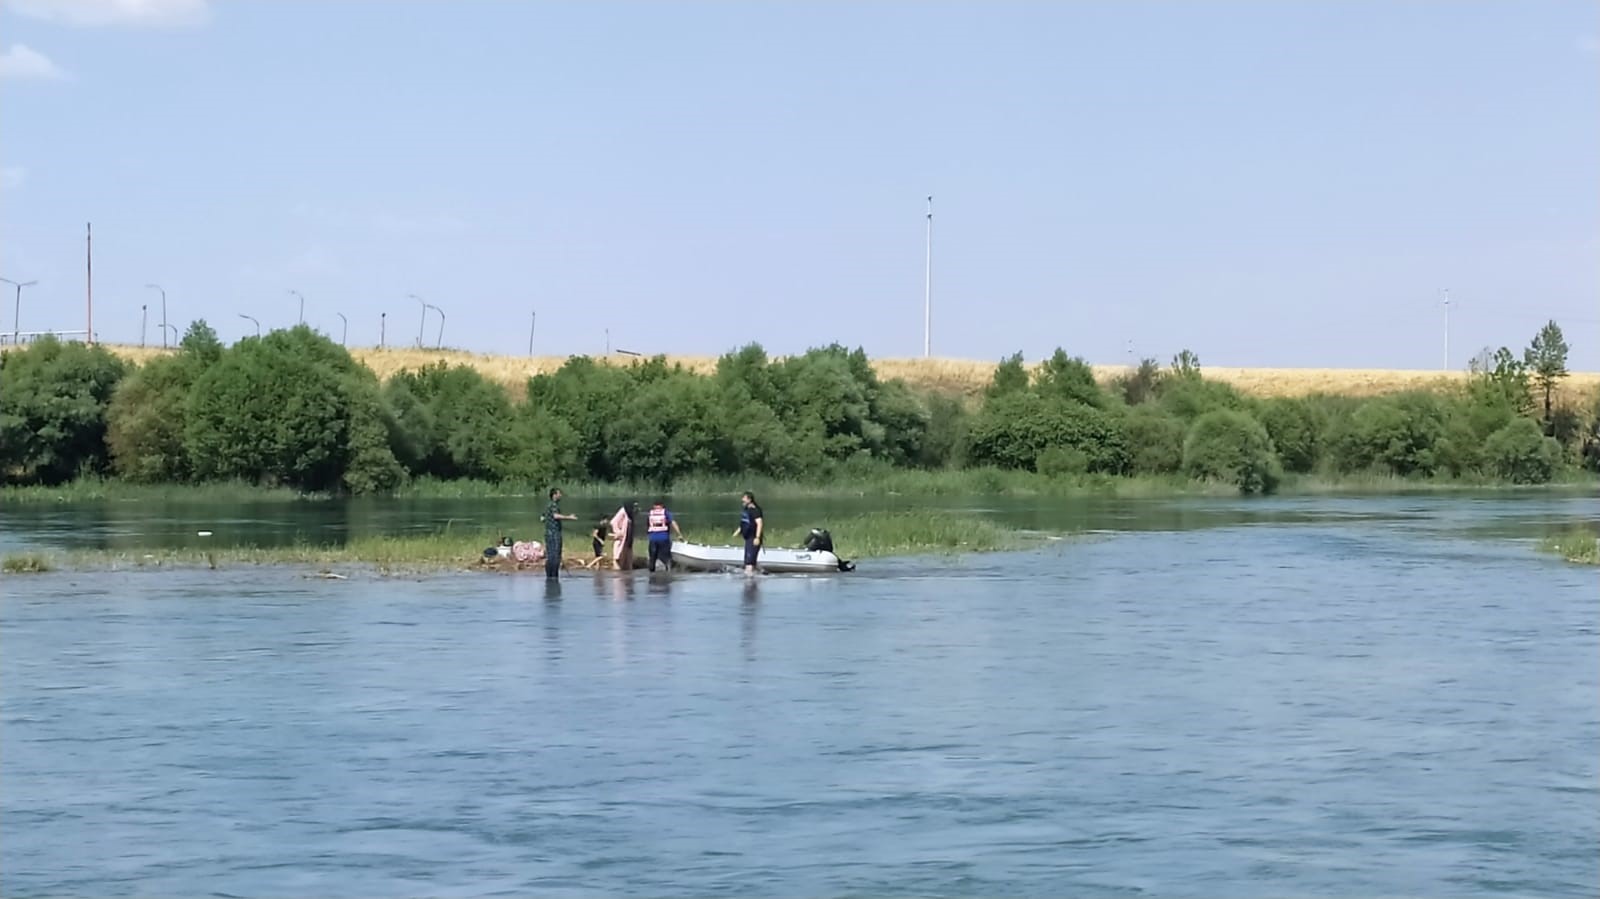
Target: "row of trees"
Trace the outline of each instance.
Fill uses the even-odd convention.
[[[383,383],[333,342],[302,326],[224,347],[203,321],[189,328],[177,352],[132,369],[102,349],[46,340],[0,357],[0,478],[12,483],[59,483],[81,475],[113,474],[132,481],[162,483],[238,480],[318,491],[385,492],[418,477],[547,483],[566,479],[668,483],[687,474],[757,474],[819,481],[842,471],[983,466],[1034,470],[1049,476],[1179,474],[1234,483],[1247,492],[1270,492],[1284,472],[1382,472],[1405,476],[1492,477],[1522,483],[1547,481],[1569,463],[1600,470],[1600,401],[1580,410],[1555,404],[1555,385],[1565,373],[1566,344],[1552,322],[1520,361],[1504,348],[1460,390],[1406,393],[1365,400],[1334,396],[1257,400],[1201,375],[1198,358],[1186,351],[1164,369],[1151,360],[1102,388],[1086,363],[1061,351],[1031,370],[1019,354],[1001,362],[984,396],[973,404],[879,379],[862,351],[832,346],[776,361],[755,344],[721,357],[713,375],[697,375],[657,358],[620,368],[577,356],[554,373],[532,377],[518,398],[469,367],[437,365],[400,373]]]

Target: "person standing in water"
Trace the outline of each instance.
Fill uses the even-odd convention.
[[[621,505],[610,521],[613,538],[613,555],[615,567],[621,571],[633,571],[633,546],[635,535],[635,521],[637,513],[637,502],[630,501]]]
[[[656,569],[657,561],[661,562],[665,570],[670,570],[671,562],[671,534],[676,533],[679,539],[683,539],[679,526],[662,499],[658,499],[649,510],[647,524],[649,547],[649,571],[653,573]]]
[[[741,495],[742,510],[739,526],[734,535],[744,539],[744,570],[746,574],[755,574],[757,570],[757,560],[764,537],[764,521],[763,512],[752,493],[746,492]]]
[[[559,504],[563,494],[559,488],[552,488],[549,492],[549,501],[543,517],[545,522],[545,569],[547,578],[558,578],[561,565],[562,539],[562,521],[577,521],[577,516],[561,513]]]
[[[585,569],[597,569],[603,558],[606,539],[611,536],[611,527],[608,519],[601,518],[591,532],[593,556],[585,565]]]

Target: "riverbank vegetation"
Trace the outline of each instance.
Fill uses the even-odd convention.
[[[13,554],[0,559],[0,571],[9,574],[42,573],[54,570],[123,570],[167,567],[214,568],[266,565],[309,566],[324,570],[352,566],[393,574],[476,568],[483,548],[498,544],[503,534],[479,528],[445,529],[436,533],[362,536],[339,544],[300,543],[278,546],[199,546],[119,550],[79,550],[55,553],[33,551]],[[847,541],[851,560],[927,554],[1001,551],[1024,548],[1046,536],[1015,529],[974,514],[951,514],[943,512],[881,512],[842,517],[828,523],[835,541]],[[689,542],[720,545],[730,543],[730,531],[720,528],[687,528],[684,535]],[[779,527],[768,536],[767,545],[789,547],[803,545],[807,527]],[[589,544],[577,526],[568,526],[567,560],[589,558]],[[638,540],[638,551],[644,553],[644,540]]]
[[[1600,390],[1562,400],[1567,346],[1558,325],[1547,323],[1519,359],[1507,347],[1482,358],[1462,384],[1363,398],[1334,395],[1257,398],[1202,374],[1199,358],[1185,350],[1164,367],[1151,358],[1102,384],[1089,364],[1062,351],[1031,367],[1018,354],[999,363],[980,395],[966,399],[881,377],[862,351],[832,346],[777,360],[754,344],[722,356],[711,370],[693,370],[658,357],[619,367],[580,356],[528,379],[515,397],[472,367],[431,364],[379,376],[326,337],[301,326],[223,346],[204,322],[193,324],[176,351],[132,366],[103,348],[43,340],[0,357],[0,482],[34,488],[7,496],[112,496],[126,485],[204,485],[224,496],[241,484],[300,496],[492,490],[542,490],[553,484],[643,492],[734,483],[862,493],[1163,493],[1223,490],[1265,494],[1281,487],[1396,478],[1400,484],[1539,484],[1592,476],[1600,467]]]

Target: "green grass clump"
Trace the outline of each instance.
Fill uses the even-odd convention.
[[[859,559],[937,553],[1002,551],[1023,548],[1032,541],[1027,533],[975,515],[953,515],[942,512],[905,511],[862,514],[831,520],[827,525],[838,553],[842,558]],[[791,548],[802,546],[810,528],[804,527],[776,528],[765,540],[766,546]],[[734,542],[732,529],[688,529],[684,538],[691,542],[718,545]]]
[[[1545,538],[1540,545],[1542,551],[1560,556],[1569,562],[1588,565],[1600,565],[1600,539],[1592,532],[1579,528],[1560,535]]]
[[[53,565],[49,557],[36,553],[22,553],[6,556],[0,560],[0,571],[8,574],[41,573],[53,570]]]

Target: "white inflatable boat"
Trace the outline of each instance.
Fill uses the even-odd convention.
[[[763,572],[780,573],[829,573],[853,570],[853,564],[841,561],[834,552],[763,547],[759,555],[757,567]],[[693,571],[742,570],[744,550],[742,546],[715,546],[678,542],[674,542],[671,547],[673,566]]]

